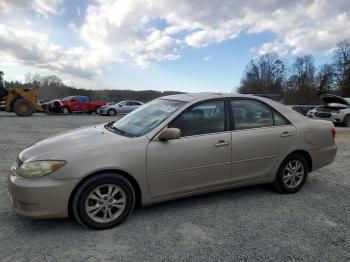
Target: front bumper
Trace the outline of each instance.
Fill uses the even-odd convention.
[[[16,213],[25,216],[35,218],[59,218],[68,217],[69,198],[74,188],[78,183],[80,179],[73,179],[57,180],[53,179],[48,176],[32,179],[19,177],[11,171],[8,182],[8,186],[12,204]]]
[[[98,112],[99,114],[103,115],[107,114],[108,110],[106,109],[102,109],[100,108]]]

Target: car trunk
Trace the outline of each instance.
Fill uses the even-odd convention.
[[[333,112],[338,112],[339,114],[339,110],[347,108],[350,106],[348,102],[343,98],[335,95],[324,95],[320,97],[324,103],[324,106],[320,106],[316,108],[316,116],[325,118],[329,118]]]
[[[350,106],[349,102],[345,99],[339,96],[333,95],[327,94],[329,95],[324,95],[320,96],[321,99],[325,105],[333,106],[331,105],[337,106],[341,106],[341,105],[346,107]]]

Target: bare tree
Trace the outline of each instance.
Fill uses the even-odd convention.
[[[238,90],[239,93],[272,94],[283,94],[284,90],[283,86],[285,79],[286,67],[284,62],[279,58],[277,54],[273,53],[268,53],[255,59],[251,60],[247,66],[243,77],[241,81],[241,85]]]
[[[335,76],[334,69],[333,65],[326,63],[328,64],[321,65],[317,73],[316,80],[317,89],[318,94],[337,93],[335,82]]]
[[[32,86],[37,85],[41,85],[42,76],[41,78],[40,74],[35,73],[35,74],[29,72],[27,73],[26,73],[24,77],[24,81],[26,84],[30,84]]]
[[[340,90],[341,95],[345,97],[350,96],[350,43],[347,41],[341,41],[337,44],[337,48],[335,51],[333,56],[334,64],[335,79],[337,85]]]
[[[287,92],[287,102],[293,104],[300,104],[317,103],[317,89],[315,81],[316,77],[316,68],[314,64],[314,58],[310,55],[306,55],[304,56],[296,57],[295,62],[292,64],[287,84],[288,91]]]

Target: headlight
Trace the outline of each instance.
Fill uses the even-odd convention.
[[[66,163],[66,161],[60,161],[54,160],[56,161],[36,161],[25,163],[21,165],[16,169],[15,168],[15,173],[20,176],[28,178],[32,178],[41,177],[49,174],[63,167]]]

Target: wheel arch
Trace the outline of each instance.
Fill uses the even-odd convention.
[[[350,112],[348,112],[348,114],[347,112],[343,118],[342,124],[345,126],[346,123],[345,122],[348,117],[350,117]]]
[[[112,107],[113,108],[109,108],[107,111],[107,115],[109,111],[114,111],[117,116],[118,113],[116,109]]]
[[[305,150],[301,149],[297,149],[299,150],[296,150],[288,154],[283,160],[283,161],[292,155],[299,154],[297,155],[302,155],[305,159],[307,161],[308,167],[308,172],[311,172],[312,170],[312,166],[313,164],[311,155]]]
[[[92,177],[102,173],[110,173],[119,174],[126,178],[132,185],[134,189],[136,199],[135,206],[141,206],[142,200],[142,195],[140,186],[136,179],[128,173],[124,171],[116,169],[107,169],[103,170],[100,170],[90,174],[84,177],[74,188],[70,195],[68,203],[68,213],[70,217],[72,213],[72,201],[75,194],[77,190],[81,185],[84,182]]]

